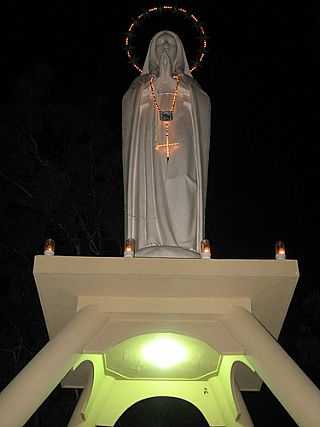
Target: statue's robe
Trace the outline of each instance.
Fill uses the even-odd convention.
[[[210,136],[210,100],[189,74],[182,74],[181,83],[179,87],[173,121],[169,123],[169,142],[178,143],[177,149],[171,153],[168,161],[164,152],[156,150],[156,145],[165,142],[164,125],[159,119],[159,113],[155,110],[149,84],[151,75],[146,71],[133,82],[123,99],[123,162],[125,197],[125,230],[126,238],[133,238],[136,242],[136,250],[148,247],[177,247],[199,252],[201,241],[204,237],[204,220]],[[173,95],[156,93],[160,106],[165,104],[169,105]],[[177,38],[179,45],[178,54],[183,48],[181,41]],[[151,41],[148,56],[153,46]],[[186,61],[183,51],[182,59]]]

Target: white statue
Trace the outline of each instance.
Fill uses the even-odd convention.
[[[134,239],[136,246],[136,256],[153,256],[198,258],[200,250],[200,243],[204,236],[204,221],[210,136],[210,99],[194,80],[190,72],[182,42],[176,34],[168,31],[162,31],[154,36],[150,43],[142,74],[133,82],[123,98],[123,159],[125,202],[125,237]]]

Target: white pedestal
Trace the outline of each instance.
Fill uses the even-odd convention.
[[[127,258],[53,257],[37,256],[35,260],[34,273],[50,338],[56,335],[82,306],[100,304],[109,315],[109,324],[87,343],[85,349],[86,353],[100,353],[129,337],[157,330],[169,330],[193,336],[205,341],[221,354],[244,354],[244,346],[235,339],[220,319],[234,306],[240,306],[249,310],[264,326],[274,338],[278,338],[285,317],[298,279],[298,266],[295,260],[278,261],[274,260],[246,260]],[[261,385],[261,379],[245,370],[239,373],[238,383],[242,390],[258,390]],[[82,380],[75,377],[64,382],[65,386],[82,386]]]
[[[253,426],[239,390],[259,390],[262,381],[255,372],[265,381],[297,422],[301,425],[313,427],[320,417],[319,392],[276,342],[288,309],[298,278],[297,261],[188,259],[54,257],[36,256],[34,273],[45,318],[51,341],[2,394],[2,405],[0,400],[0,412],[8,415],[7,425],[18,426],[16,415],[9,413],[16,398],[18,388],[23,391],[18,403],[23,406],[23,420],[27,419],[72,366],[76,370],[71,370],[62,382],[65,387],[86,387],[86,391],[70,422],[70,426],[112,425],[126,408],[144,398],[162,395],[182,398],[191,402],[201,410],[211,426]],[[183,378],[141,378],[135,373],[126,378],[118,372],[114,374],[109,370],[105,358],[119,344],[130,338],[155,332],[176,334],[197,339],[213,349],[219,360],[216,371],[197,377],[197,364],[192,367],[192,376]],[[40,388],[35,390],[32,399],[22,390],[31,390],[34,375],[39,375],[48,364],[52,365],[44,377]],[[301,389],[300,402],[309,401],[310,405],[302,405],[295,401],[292,387]],[[286,379],[284,386],[278,376],[279,368]],[[109,409],[105,405],[108,392]],[[272,359],[279,365],[273,368]],[[260,352],[263,348],[268,357]],[[128,363],[123,355],[123,364]]]
[[[89,304],[97,304],[108,314],[109,322],[86,345],[84,351],[88,354],[102,354],[115,345],[130,337],[157,331],[169,331],[194,337],[206,342],[222,355],[225,355],[223,366],[227,366],[225,376],[235,375],[236,381],[231,400],[236,400],[239,408],[230,411],[230,401],[223,411],[229,425],[244,425],[249,426],[251,421],[238,390],[238,383],[241,390],[259,390],[262,380],[252,371],[240,364],[232,365],[227,358],[237,355],[239,358],[245,354],[245,349],[241,341],[234,338],[224,321],[226,316],[234,306],[239,306],[253,312],[256,317],[276,339],[279,334],[298,279],[298,267],[296,261],[252,260],[217,260],[142,258],[127,259],[121,258],[54,257],[52,261],[40,256],[35,259],[34,272],[50,336],[54,336],[79,309]],[[74,371],[63,380],[63,385],[67,387],[85,387],[89,373],[87,364]],[[231,390],[225,390],[226,386],[213,379],[209,382],[211,388],[222,387],[221,392],[227,394]],[[117,383],[117,387],[128,389],[132,387],[132,381]],[[161,386],[159,382],[152,385],[149,381],[144,387],[151,389]],[[215,413],[220,412],[211,401],[211,406]],[[238,424],[235,420],[237,416],[244,421]],[[110,402],[111,407],[116,407],[115,401]],[[204,402],[196,401],[200,407]],[[117,395],[114,389],[111,396]],[[220,408],[226,402],[220,402]],[[81,407],[77,412],[81,415]]]

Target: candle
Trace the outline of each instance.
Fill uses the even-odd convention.
[[[208,239],[203,239],[201,242],[201,258],[205,259],[209,259],[211,258],[211,254],[210,243]]]
[[[275,245],[275,258],[278,260],[282,260],[286,259],[286,256],[285,245],[283,241],[277,241]]]
[[[55,243],[53,239],[48,239],[45,241],[44,248],[44,255],[46,255],[53,256],[55,253]]]
[[[135,240],[130,238],[131,239],[127,239],[125,243],[124,257],[134,257],[135,251]]]

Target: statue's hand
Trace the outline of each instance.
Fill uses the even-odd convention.
[[[172,66],[171,61],[167,53],[168,52],[163,52],[160,59],[160,77],[165,78],[171,78],[172,74]]]

